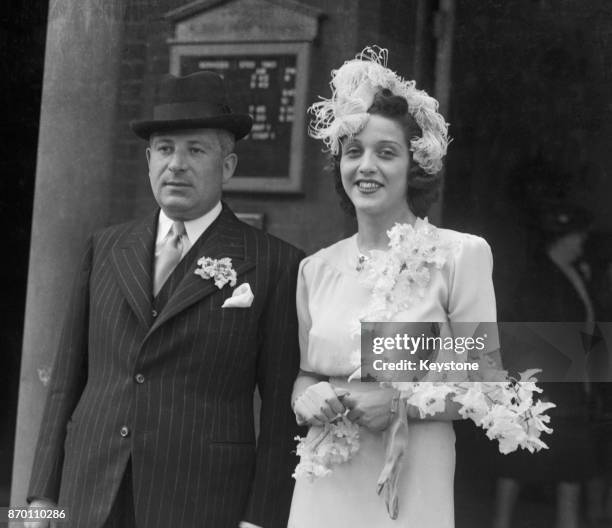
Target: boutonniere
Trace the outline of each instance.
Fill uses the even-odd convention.
[[[195,274],[201,276],[204,280],[213,279],[216,286],[221,289],[228,283],[233,287],[236,285],[237,279],[236,273],[232,266],[231,258],[214,259],[207,257],[202,257],[197,261],[198,267],[194,272]]]

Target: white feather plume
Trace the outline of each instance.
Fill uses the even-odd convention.
[[[355,135],[366,125],[369,115],[367,111],[372,106],[376,93],[383,89],[389,89],[393,94],[406,98],[408,109],[422,132],[422,137],[411,139],[410,144],[414,161],[428,173],[433,174],[441,171],[443,158],[446,154],[448,143],[448,125],[438,111],[438,101],[423,91],[417,89],[414,81],[405,80],[387,67],[388,50],[374,46],[366,48],[353,59],[346,62],[337,70],[333,70],[330,85],[332,92],[331,98],[316,102],[308,109],[313,115],[310,125],[309,132],[313,138],[322,140],[330,152],[335,155],[339,153],[341,139]]]

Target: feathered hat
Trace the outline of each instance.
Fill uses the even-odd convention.
[[[405,80],[387,67],[388,51],[376,46],[366,48],[358,54],[355,59],[347,61],[338,70],[332,70],[332,79],[330,83],[332,97],[315,103],[308,109],[314,116],[310,124],[309,133],[313,138],[322,140],[333,155],[340,153],[340,142],[342,138],[352,136],[360,132],[366,124],[369,116],[368,109],[372,106],[376,93],[384,89],[390,90],[394,95],[403,97],[407,101],[408,111],[422,131],[422,137],[410,138],[410,149],[413,153],[413,160],[426,172],[433,175],[442,169],[442,160],[446,153],[448,144],[448,126],[442,115],[438,113],[438,101],[422,90],[416,89],[415,82]]]

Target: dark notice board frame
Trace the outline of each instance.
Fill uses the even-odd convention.
[[[291,130],[289,165],[286,169],[287,177],[264,177],[248,176],[248,167],[239,162],[240,172],[247,175],[233,177],[224,187],[224,191],[235,192],[287,193],[302,193],[304,143],[307,125],[306,120],[306,97],[308,82],[308,71],[310,55],[310,47],[308,43],[292,43],[276,42],[274,43],[193,43],[172,44],[170,52],[170,72],[174,75],[180,75],[180,64],[182,56],[219,57],[226,56],[234,58],[242,56],[266,55],[270,56],[295,55],[296,69],[294,107],[294,118]]]

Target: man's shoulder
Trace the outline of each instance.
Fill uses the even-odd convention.
[[[304,251],[292,244],[280,238],[260,229],[239,221],[247,239],[251,240],[253,244],[259,248],[265,251],[259,255],[269,255],[270,258],[281,259],[284,261],[294,261],[299,262],[305,255]]]
[[[93,232],[91,236],[92,243],[95,248],[110,248],[114,246],[119,242],[125,239],[132,233],[141,233],[151,237],[154,233],[155,220],[154,213],[147,216],[124,222],[103,227]]]
[[[132,226],[136,225],[136,220],[119,224],[115,224],[103,227],[94,231],[91,236],[94,245],[105,244],[109,242],[117,241],[130,231]]]
[[[92,235],[95,238],[116,237],[128,232],[142,220],[132,220],[126,222],[105,226],[94,231]]]

